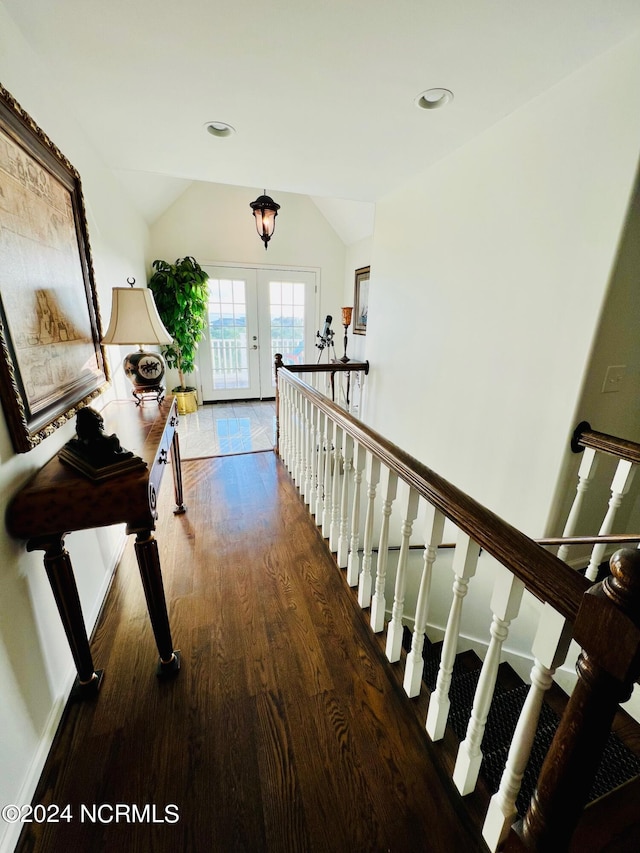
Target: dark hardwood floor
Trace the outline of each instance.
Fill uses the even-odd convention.
[[[68,706],[33,803],[71,805],[71,821],[28,826],[18,845],[18,851],[107,851],[171,853],[178,851],[286,851],[413,852],[486,851],[466,818],[450,780],[444,775],[411,702],[405,697],[333,559],[278,459],[271,453],[184,462],[186,516],[172,516],[170,476],[163,483],[158,538],[175,645],[182,651],[182,669],[176,680],[162,683],[154,677],[157,657],[133,551],[129,540],[92,643],[96,665],[106,670],[103,687],[96,701]],[[134,803],[143,821],[130,822]]]

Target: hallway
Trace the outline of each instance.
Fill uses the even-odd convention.
[[[453,809],[457,799],[409,702],[399,688],[345,582],[277,457],[269,452],[184,462],[186,516],[172,516],[170,477],[164,480],[157,533],[174,640],[182,655],[182,670],[176,680],[160,684],[155,677],[156,653],[130,538],[91,645],[97,666],[105,669],[104,685],[96,701],[67,708],[33,803],[70,804],[72,820],[26,827],[18,851],[122,851],[146,853],[264,851],[336,853],[484,851],[484,843],[475,839],[464,812]],[[93,821],[82,807],[108,805],[102,815],[113,816],[115,803],[125,806],[120,820]],[[146,819],[130,823],[131,815],[141,812]]]
[[[250,401],[232,401],[224,403],[209,403],[199,406],[196,412],[180,416],[180,433],[181,455],[183,459],[207,458],[224,455],[272,450],[275,443],[275,400],[252,400]]]

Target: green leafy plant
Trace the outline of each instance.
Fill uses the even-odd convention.
[[[167,330],[174,340],[172,344],[163,348],[163,353],[168,366],[177,369],[180,380],[178,391],[194,390],[185,385],[184,375],[194,371],[197,347],[206,326],[208,311],[208,275],[191,256],[186,256],[171,264],[163,260],[155,260],[152,264],[154,271],[149,281],[149,287],[153,293],[159,314]]]

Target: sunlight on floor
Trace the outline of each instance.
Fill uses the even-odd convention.
[[[275,401],[250,401],[204,404],[195,413],[180,416],[179,430],[181,458],[190,459],[273,449],[275,441]]]

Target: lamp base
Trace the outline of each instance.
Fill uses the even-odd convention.
[[[132,394],[136,402],[137,407],[143,404],[145,399],[153,399],[159,406],[164,399],[166,390],[164,386],[158,386],[153,388],[149,387],[140,388],[134,387],[132,390]]]
[[[123,361],[123,367],[125,374],[133,387],[132,392],[137,405],[141,405],[146,397],[153,397],[159,405],[165,397],[165,387],[162,381],[165,375],[166,365],[163,357],[158,353],[140,349],[126,355]]]

